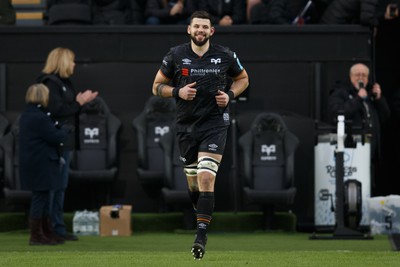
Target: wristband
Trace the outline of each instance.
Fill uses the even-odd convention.
[[[172,96],[176,98],[179,98],[179,91],[181,88],[174,87],[172,90]]]
[[[163,84],[159,84],[157,87],[157,94],[159,97],[163,97],[163,92],[162,94],[163,88],[166,86]]]
[[[229,90],[227,93],[228,97],[229,95],[229,100],[231,101],[235,98],[234,93],[232,90]]]

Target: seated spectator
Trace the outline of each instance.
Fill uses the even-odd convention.
[[[309,3],[309,0],[301,0],[297,1],[287,0],[261,0],[260,3],[254,5],[250,8],[248,20],[250,24],[293,24],[296,18],[296,24],[313,24],[318,22],[320,17],[321,11],[325,8],[327,0],[315,0]]]
[[[186,25],[189,24],[190,15],[197,9],[195,0],[148,0],[146,5],[145,16],[146,17],[145,24],[149,25],[172,24],[182,24]]]
[[[322,15],[320,22],[322,24],[358,24],[372,28],[373,28],[375,36],[377,32],[379,24],[380,24],[386,21],[390,22],[391,21],[395,22],[399,17],[399,12],[400,0],[331,0],[330,4]]]
[[[256,5],[260,4],[263,1],[261,0],[247,0],[246,5],[246,14],[247,22],[250,23],[251,13],[252,8]]]
[[[320,22],[322,24],[360,24],[365,26],[376,27],[378,24],[378,20],[376,10],[379,0],[333,0],[327,7],[324,13],[322,14]]]
[[[91,0],[46,0],[46,9],[44,17],[45,24],[52,25],[88,25],[93,24],[92,17],[92,11]]]
[[[228,26],[235,24],[242,24],[246,23],[246,4],[245,0],[232,0],[228,1],[224,0],[198,0],[198,9],[207,11],[211,17],[211,21],[213,25]]]
[[[11,3],[11,0],[0,0],[0,25],[14,25],[16,22],[16,13],[14,8]]]

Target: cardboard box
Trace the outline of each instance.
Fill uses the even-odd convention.
[[[132,232],[131,229],[131,212],[132,208],[131,205],[116,205],[112,206],[102,206],[100,210],[100,236],[130,236]]]

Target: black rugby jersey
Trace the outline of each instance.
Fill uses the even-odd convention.
[[[234,77],[240,74],[244,70],[236,54],[228,48],[214,44],[210,44],[209,50],[201,57],[194,53],[189,42],[172,48],[163,59],[160,69],[163,74],[172,81],[172,86],[177,87],[184,87],[187,83],[198,82],[195,86],[197,90],[196,97],[191,101],[187,101],[177,97],[177,131],[182,132],[205,130],[215,127],[229,125],[229,113],[228,108],[219,108],[215,99],[218,90],[227,91],[232,81],[230,77]]]

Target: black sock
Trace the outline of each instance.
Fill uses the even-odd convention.
[[[205,240],[206,232],[207,234],[207,229],[210,224],[212,218],[212,214],[214,209],[214,192],[200,192],[197,207],[197,236],[196,240]]]
[[[197,206],[199,198],[199,196],[200,192],[198,191],[193,191],[187,190],[189,191],[189,195],[193,206],[194,211],[197,212]]]

